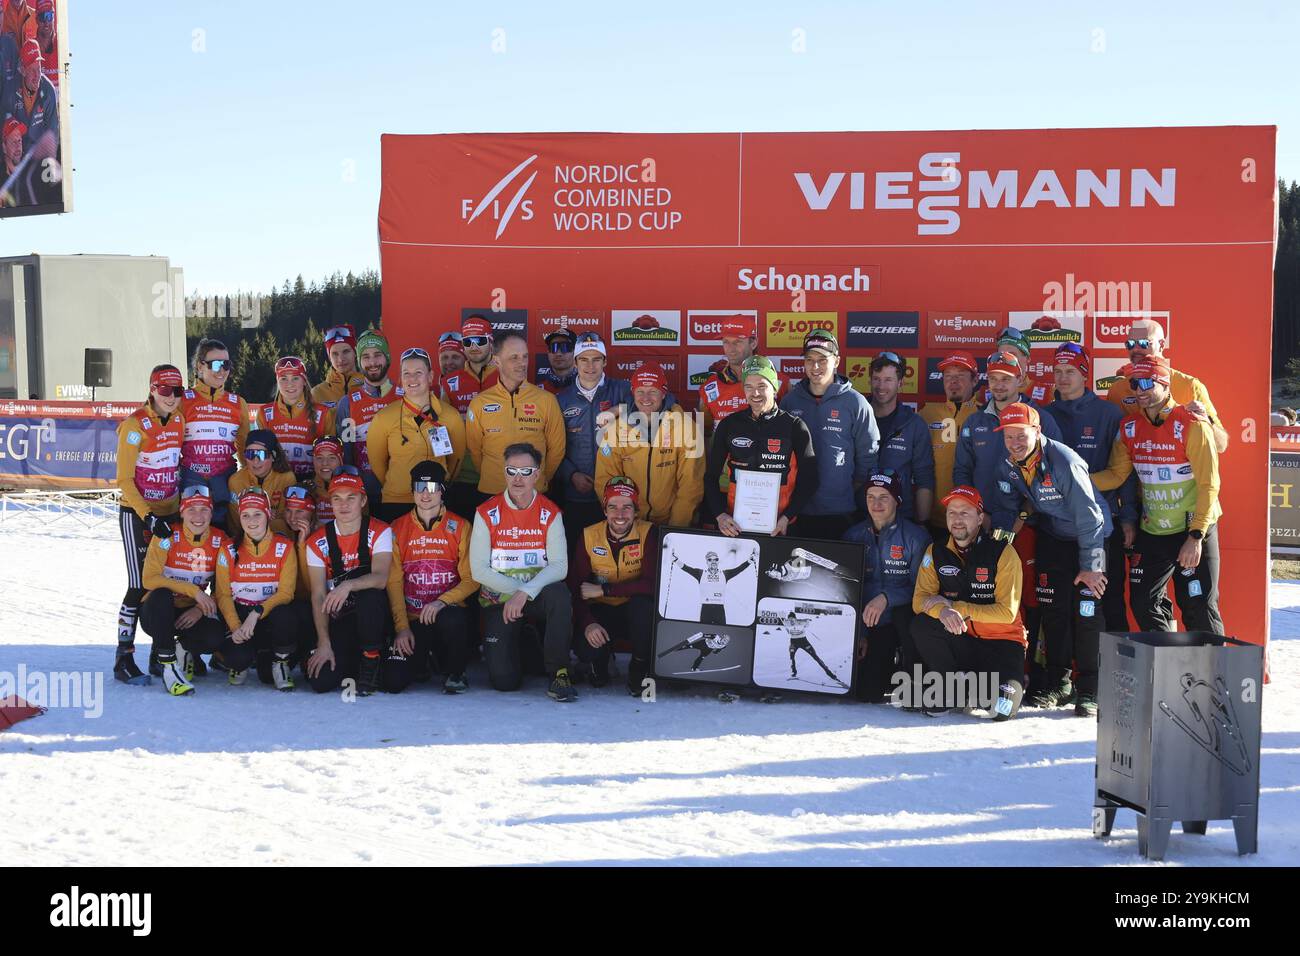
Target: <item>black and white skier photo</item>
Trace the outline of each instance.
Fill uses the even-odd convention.
[[[661,617],[679,620],[689,620],[711,625],[753,625],[757,597],[759,544],[749,539],[732,539],[717,535],[699,535],[674,532],[665,536],[660,561],[659,609]]]
[[[858,598],[862,569],[860,551],[839,542],[776,538],[764,542],[759,595],[852,603]]]
[[[845,694],[850,688],[857,616],[851,605],[769,598],[760,600],[754,656],[754,683],[759,686],[820,693]]]
[[[753,662],[753,632],[750,628],[722,625],[705,625],[675,621],[660,621],[654,640],[654,672],[657,677],[712,683],[749,685]]]

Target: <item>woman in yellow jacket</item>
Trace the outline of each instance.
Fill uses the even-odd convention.
[[[414,503],[409,476],[411,468],[420,461],[433,460],[442,465],[449,481],[454,478],[466,453],[466,435],[463,421],[454,407],[441,401],[432,391],[436,379],[428,351],[412,347],[401,354],[400,369],[403,397],[382,409],[370,423],[366,440],[367,453],[372,471],[382,486],[382,504],[371,503],[371,513],[388,524],[410,510]]]
[[[257,409],[254,428],[271,430],[278,440],[285,456],[298,480],[304,480],[312,475],[312,445],[318,438],[335,434],[335,415],[332,408],[318,405],[308,390],[307,370],[302,359],[296,356],[284,356],[275,363],[276,387],[272,402]]]
[[[121,495],[119,521],[128,572],[128,586],[120,606],[114,675],[117,680],[134,685],[147,685],[151,681],[134,662],[134,641],[140,606],[145,594],[143,571],[150,536],[169,537],[172,524],[178,524],[181,449],[184,433],[184,421],[181,409],[184,386],[180,370],[171,365],[159,365],[151,372],[147,402],[119,425],[116,464],[116,483]]]
[[[606,483],[614,476],[627,477],[635,483],[638,493],[637,516],[652,523],[686,527],[692,524],[695,512],[702,499],[705,464],[703,429],[679,406],[663,409],[668,387],[663,372],[656,366],[644,366],[632,376],[634,407],[632,414],[621,414],[606,430],[596,460],[595,492],[602,496]],[[652,427],[654,435],[646,437]]]
[[[295,476],[274,433],[266,429],[255,429],[249,432],[243,455],[243,467],[228,480],[232,500],[237,500],[241,493],[251,488],[260,488],[267,496],[270,506],[270,528],[273,533],[291,535],[290,529],[285,520],[284,491],[295,483]],[[229,512],[226,527],[235,536],[241,526],[237,510],[232,508]]]

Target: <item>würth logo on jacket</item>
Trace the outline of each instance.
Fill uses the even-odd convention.
[[[781,440],[769,438],[767,441],[767,447],[769,452],[775,454],[780,452],[781,448]]]
[[[976,582],[985,583],[989,580],[990,573],[988,568],[977,568],[975,571]]]

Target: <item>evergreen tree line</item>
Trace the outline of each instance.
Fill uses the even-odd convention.
[[[233,361],[231,387],[252,402],[270,401],[274,386],[273,364],[281,355],[298,355],[306,362],[313,385],[323,379],[328,367],[323,341],[323,331],[337,324],[351,324],[357,333],[380,325],[381,287],[378,271],[368,269],[359,275],[334,273],[321,283],[306,284],[301,275],[262,298],[262,322],[258,329],[242,329],[238,317],[187,319],[188,348],[191,352],[201,337],[218,338],[229,347]],[[1273,364],[1275,375],[1300,375],[1300,184],[1279,180],[1279,217],[1274,279]]]

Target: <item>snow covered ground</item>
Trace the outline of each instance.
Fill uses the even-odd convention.
[[[727,864],[1138,865],[1134,814],[1121,810],[1111,841],[1095,841],[1090,831],[1095,724],[1063,710],[1043,717],[1032,710],[1004,725],[958,715],[935,719],[840,700],[792,699],[771,706],[749,699],[723,705],[703,689],[662,689],[655,703],[632,700],[616,687],[584,692],[573,706],[551,703],[537,678],[516,694],[497,694],[473,668],[470,694],[446,698],[434,684],[355,702],[298,691],[284,696],[256,683],[230,689],[219,674],[202,679],[193,698],[169,699],[157,686],[134,689],[105,678],[102,716],[58,708],[0,734],[0,789],[5,803],[0,858],[11,864],[518,864],[522,863]],[[114,525],[88,536],[9,517],[0,530],[0,671],[107,671],[111,661],[115,615],[125,579]],[[1260,855],[1237,858],[1230,824],[1212,823],[1207,838],[1172,835],[1164,865],[1295,865],[1300,856],[1300,582],[1272,586],[1272,683],[1265,691]],[[144,664],[148,641],[142,632],[136,659]]]

